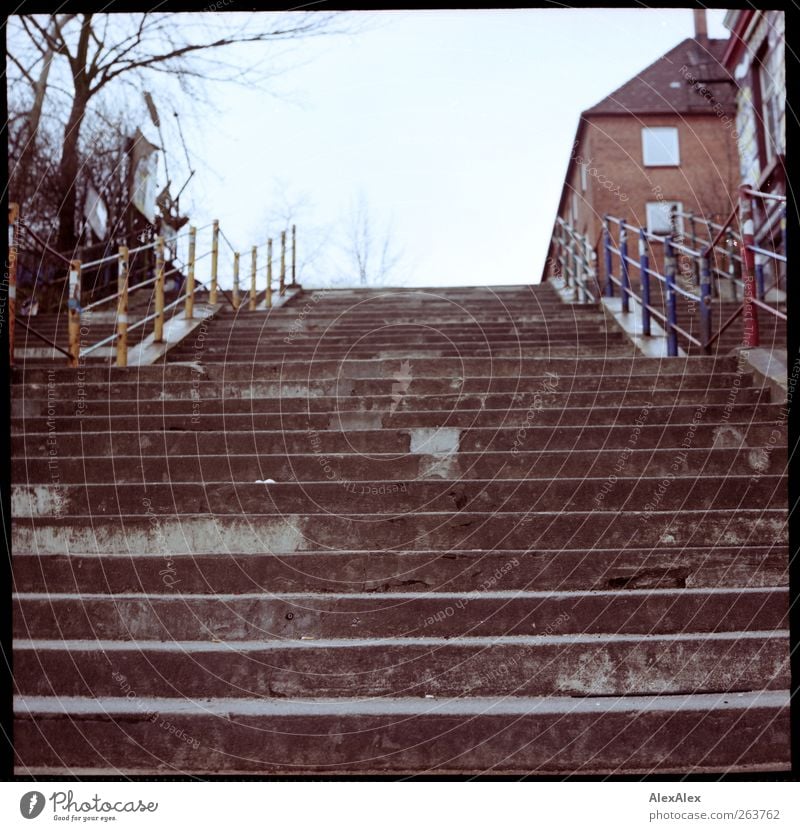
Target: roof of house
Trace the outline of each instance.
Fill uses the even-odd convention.
[[[687,38],[595,105],[581,113],[575,137],[574,147],[579,146],[586,128],[592,116],[695,115],[715,115],[714,105],[719,104],[724,114],[735,113],[737,87],[730,73],[720,63],[729,43],[728,39],[713,39],[706,37]],[[576,159],[573,153],[568,163],[556,216],[560,214],[569,190],[569,179]],[[712,97],[701,93],[707,88]],[[546,266],[541,279],[546,279]]]
[[[736,87],[731,76],[720,64],[729,40],[703,37],[687,38],[602,100],[585,111],[583,115],[670,114],[687,114],[711,110],[715,103],[719,103],[726,112],[734,112]],[[713,102],[692,87],[694,80],[707,87],[713,96]]]

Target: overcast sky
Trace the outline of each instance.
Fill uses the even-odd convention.
[[[694,34],[691,10],[540,10],[355,13],[354,18],[370,17],[361,33],[303,42],[291,56],[295,67],[275,82],[276,96],[230,87],[218,100],[221,112],[201,135],[193,129],[188,141],[200,168],[187,193],[198,226],[218,215],[233,244],[245,251],[268,235],[268,213],[286,194],[291,201],[304,194],[307,204],[298,223],[298,249],[308,246],[326,228],[334,241],[340,238],[339,226],[359,192],[365,195],[377,225],[391,223],[394,241],[407,253],[397,282],[407,285],[494,284],[535,282],[540,274],[579,113],[609,93],[683,39]],[[710,36],[726,37],[722,11],[709,11]]]

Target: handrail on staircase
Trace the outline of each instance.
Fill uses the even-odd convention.
[[[234,310],[239,310],[239,255],[221,230],[219,220],[214,220],[198,230],[212,229],[211,242],[208,250],[198,256],[196,248],[198,229],[191,225],[187,233],[170,239],[171,245],[185,238],[188,242],[188,251],[185,263],[186,277],[179,297],[165,306],[165,277],[181,272],[181,267],[166,268],[164,235],[133,249],[120,245],[118,253],[85,263],[78,259],[69,260],[40,239],[22,223],[18,204],[12,203],[9,208],[9,344],[11,365],[14,360],[14,325],[15,319],[17,265],[21,227],[25,229],[40,246],[68,265],[69,292],[67,305],[69,346],[67,350],[47,342],[69,357],[69,366],[77,367],[81,360],[102,347],[114,343],[116,348],[116,366],[126,367],[128,354],[128,333],[153,321],[153,341],[163,342],[165,313],[183,304],[185,319],[194,319],[194,298],[200,291],[207,291],[209,303],[215,305],[220,291]],[[117,261],[117,292],[81,307],[82,277],[84,270]],[[81,316],[116,301],[115,327],[112,334],[86,347],[82,346],[82,336],[89,333]],[[133,286],[129,286],[130,256],[150,250],[155,251],[155,275]],[[219,237],[220,233],[233,254],[234,291],[232,297],[218,285]],[[154,297],[155,311],[129,326],[128,320],[129,296],[151,286]],[[272,303],[272,237],[267,241],[266,288],[263,308],[270,310]],[[282,297],[286,290],[287,231],[281,231],[281,251],[279,292]],[[196,277],[196,263],[210,256],[210,286]],[[296,225],[291,225],[291,286],[296,287]],[[252,248],[251,310],[255,310],[257,271],[256,250],[263,245]],[[27,325],[22,324],[35,335],[40,335]]]
[[[742,344],[745,348],[757,347],[759,343],[758,310],[762,310],[781,320],[786,320],[786,314],[765,301],[764,265],[767,260],[777,263],[785,263],[785,221],[782,225],[784,253],[754,245],[753,199],[772,199],[785,205],[786,197],[778,194],[764,194],[745,185],[740,187],[737,206],[724,223],[716,226],[714,236],[699,250],[684,244],[674,225],[671,234],[660,235],[630,224],[624,219],[608,215],[604,217],[604,244],[606,272],[605,295],[612,298],[615,285],[620,289],[622,312],[629,313],[631,298],[640,305],[642,333],[648,337],[651,333],[651,320],[654,316],[663,323],[667,336],[668,356],[678,355],[678,336],[708,353],[711,346],[739,315],[744,316]],[[717,332],[712,332],[712,295],[713,289],[711,257],[723,235],[729,232],[738,217],[742,295],[742,304]],[[697,338],[679,326],[677,320],[677,299],[678,295],[700,305],[700,334]],[[666,314],[661,313],[651,305],[651,278],[659,280],[666,288]],[[638,260],[628,254],[628,237],[630,233],[638,235]],[[638,269],[639,292],[631,285],[630,268]],[[694,279],[687,279],[696,272],[699,276],[699,291],[694,290]],[[613,239],[612,226],[617,226],[617,244]],[[678,256],[683,259],[679,275]],[[619,274],[615,274],[614,264],[615,256]],[[685,278],[682,286],[678,280],[682,274]],[[663,261],[663,272],[656,264]],[[725,273],[715,270],[718,277]]]
[[[575,302],[598,302],[600,295],[600,288],[597,277],[596,246],[592,246],[586,234],[581,234],[571,225],[558,216],[554,236],[557,248],[555,262],[559,265],[558,272],[568,288],[572,288]]]

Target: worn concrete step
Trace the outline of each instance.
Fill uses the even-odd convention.
[[[517,318],[511,319],[443,318],[432,321],[425,319],[402,321],[393,320],[376,321],[374,330],[390,335],[416,335],[431,333],[448,336],[462,334],[476,335],[491,334],[517,335],[528,332],[539,333],[545,331],[549,333],[572,332],[578,330],[604,332],[608,328],[604,320],[570,317],[556,320],[543,316],[529,317],[523,320]],[[217,337],[236,335],[251,337],[267,333],[280,333],[282,337],[306,336],[313,335],[349,336],[358,339],[364,334],[364,322],[345,318],[318,319],[311,321],[274,315],[261,327],[258,323],[230,320],[216,320],[213,327],[209,327],[208,336]]]
[[[504,343],[529,340],[570,338],[583,335],[604,336],[610,332],[602,323],[583,325],[576,323],[569,325],[532,324],[524,327],[507,324],[492,324],[485,326],[478,323],[446,326],[440,329],[438,324],[428,323],[397,325],[383,323],[370,328],[351,324],[346,327],[338,325],[334,321],[329,325],[322,324],[307,326],[267,325],[244,330],[234,323],[227,327],[221,324],[212,326],[200,336],[187,338],[186,344],[193,347],[198,346],[203,349],[213,346],[235,345],[248,346],[276,341],[281,344],[302,345],[307,343],[369,345],[387,343],[450,343],[473,342]]]
[[[140,640],[130,644],[107,640],[17,640],[14,649],[15,684],[18,695],[114,698],[126,682],[141,697],[279,698],[449,696],[587,696],[666,695],[789,689],[789,631],[750,631],[684,635],[567,635],[558,634],[482,637],[357,638],[267,642],[261,639],[232,643]],[[549,627],[555,634],[560,624]]]
[[[364,397],[382,395],[396,400],[403,389],[402,397],[506,394],[536,396],[561,393],[579,394],[617,393],[620,401],[626,392],[652,393],[651,403],[656,403],[658,391],[653,389],[653,378],[636,375],[576,376],[518,376],[444,377],[414,376],[398,373],[393,376],[370,378],[352,378],[268,380],[214,381],[177,381],[173,380],[54,386],[50,388],[32,387],[12,397],[12,412],[16,415],[48,415],[60,406],[68,413],[108,413],[109,403],[119,401],[160,402],[176,400],[231,400],[335,398],[337,402],[353,399],[355,408]],[[723,393],[725,402],[734,404],[745,399],[745,390],[758,388],[749,376],[734,380],[726,376],[694,380],[671,375],[658,380],[658,389],[672,392],[701,383],[700,389]]]
[[[568,634],[657,634],[786,629],[789,599],[785,588],[679,589],[638,589],[584,592],[544,592],[504,591],[502,576],[496,581],[498,590],[466,593],[406,592],[331,595],[252,593],[222,594],[118,594],[14,593],[14,637],[24,638],[35,632],[37,638],[183,641],[299,640],[303,638],[384,638]]]
[[[266,322],[260,326],[255,322],[245,329],[234,322],[226,326],[222,321],[215,321],[204,330],[198,329],[199,334],[189,337],[185,343],[198,344],[203,348],[213,345],[242,343],[247,345],[275,341],[282,344],[301,345],[304,341],[358,344],[404,343],[471,342],[475,341],[504,343],[510,341],[549,338],[558,339],[585,336],[603,336],[620,330],[608,328],[602,319],[597,321],[559,321],[516,325],[510,321],[506,323],[488,323],[485,327],[481,321],[464,321],[460,324],[452,323],[444,328],[438,329],[438,321],[424,319],[416,323],[400,324],[383,320],[357,325],[351,321],[332,319],[328,324],[319,321],[315,324],[292,325],[288,320]]]
[[[435,551],[313,551],[288,554],[176,554],[164,559],[156,550],[141,554],[58,555],[15,552],[12,560],[15,591],[87,594],[100,591],[116,594],[143,592],[149,595],[208,593],[232,594],[259,591],[274,593],[300,592],[345,594],[351,592],[481,592],[491,590],[500,580],[507,591],[583,591],[667,588],[712,588],[788,586],[788,560],[784,546],[710,547],[640,547],[635,540],[623,548],[578,550],[467,550],[459,552]]]
[[[572,310],[557,299],[532,299],[524,296],[496,300],[490,297],[485,297],[454,301],[449,299],[421,298],[415,302],[408,299],[397,300],[379,299],[363,302],[346,301],[338,304],[327,301],[323,304],[295,302],[281,310],[287,317],[294,316],[306,319],[316,317],[373,319],[379,321],[391,321],[397,316],[408,315],[420,319],[436,320],[441,316],[456,315],[464,319],[492,314],[515,317],[516,313],[529,314],[549,313],[553,316],[573,316]],[[598,317],[597,307],[585,312],[587,317]],[[226,309],[225,316],[233,316],[233,312]]]
[[[551,354],[556,347],[547,341],[532,343],[520,343],[509,346],[492,347],[472,345],[443,347],[439,345],[430,346],[420,345],[409,347],[398,344],[373,347],[344,347],[323,348],[311,346],[305,348],[260,346],[256,349],[233,351],[222,350],[218,353],[204,352],[203,363],[211,363],[216,361],[256,362],[303,358],[324,360],[363,359],[400,359],[408,357],[447,358],[484,358],[545,357]],[[605,339],[592,343],[566,343],[557,347],[561,356],[580,355],[599,358],[607,355],[622,356],[633,356],[633,347],[621,339],[611,341]],[[194,359],[195,352],[180,353],[176,351],[173,360]]]
[[[287,360],[283,362],[265,362],[254,367],[252,361],[200,367],[192,362],[181,362],[146,367],[108,368],[97,367],[34,369],[24,373],[25,386],[20,392],[47,390],[50,381],[55,391],[72,384],[75,388],[94,383],[159,383],[179,381],[222,380],[227,382],[263,380],[278,378],[299,380],[349,378],[383,378],[410,371],[414,377],[462,378],[475,377],[546,377],[549,372],[561,378],[614,376],[621,377],[646,376],[653,385],[663,376],[679,376],[696,375],[705,386],[721,373],[744,374],[750,379],[746,364],[741,365],[732,357],[705,357],[665,359],[648,358],[633,353],[627,356],[579,357],[548,356],[544,357],[517,356],[512,358],[455,358],[433,359],[410,356],[377,360],[354,359],[340,360]],[[22,380],[23,374],[15,369],[11,377],[17,384]]]
[[[422,332],[418,330],[402,331],[383,331],[339,332],[328,329],[315,332],[265,329],[245,335],[234,328],[233,332],[212,331],[197,340],[187,339],[175,352],[201,350],[203,354],[214,350],[245,351],[272,347],[333,349],[343,347],[395,348],[398,344],[416,348],[422,346],[436,348],[451,346],[510,346],[548,342],[603,342],[607,340],[619,340],[618,332],[609,333],[600,328],[590,329],[581,328],[552,330],[543,328],[520,331],[501,332],[484,330],[468,331],[463,330]]]
[[[728,389],[681,388],[602,390],[588,391],[571,387],[560,390],[556,387],[540,385],[537,391],[481,393],[456,392],[447,394],[412,394],[402,391],[411,381],[392,382],[396,389],[395,394],[374,394],[354,396],[319,396],[320,388],[307,388],[307,395],[240,398],[209,396],[203,387],[200,395],[178,399],[111,399],[101,404],[96,400],[83,416],[87,417],[104,415],[136,417],[142,415],[197,415],[200,410],[205,414],[335,412],[339,411],[384,412],[428,410],[462,410],[528,408],[606,406],[681,405],[701,405],[737,403],[770,403],[771,390],[754,387],[741,387],[733,397]],[[12,418],[30,421],[37,415],[49,419],[75,415],[75,404],[71,401],[26,398],[12,402]]]
[[[137,455],[247,454],[306,453],[310,450],[319,454],[346,452],[440,455],[442,471],[447,469],[447,458],[461,451],[530,452],[541,450],[645,449],[684,448],[689,438],[693,447],[762,450],[762,456],[786,443],[786,426],[742,421],[723,425],[678,423],[665,426],[656,424],[578,425],[547,426],[537,423],[530,427],[415,427],[388,429],[335,431],[281,430],[203,431],[195,429],[189,419],[182,428],[172,430],[128,431],[93,433],[74,432],[21,434],[12,436],[12,454],[21,457],[62,457],[92,454]],[[326,477],[336,478],[336,470],[332,476],[326,469]]]
[[[209,513],[219,516],[268,513],[401,514],[418,511],[459,512],[584,510],[595,506],[608,510],[642,510],[725,509],[787,506],[789,481],[784,476],[701,476],[668,474],[661,479],[619,476],[612,484],[607,479],[563,476],[556,479],[376,481],[343,484],[325,481],[322,469],[316,482],[261,484],[240,482],[173,480],[166,484],[116,484],[113,489],[106,484],[47,485],[13,485],[11,495],[11,514],[16,517],[69,515],[91,517],[138,513],[146,503],[158,516]]]
[[[186,413],[150,415],[73,415],[35,418],[30,417],[12,422],[12,435],[60,433],[86,433],[117,432],[135,427],[143,431],[229,431],[290,429],[296,431],[343,430],[392,430],[400,428],[449,428],[472,429],[491,427],[527,427],[631,424],[643,411],[642,405],[626,406],[550,407],[530,405],[496,409],[410,410],[383,411],[341,410],[331,413],[284,412],[209,413],[202,408],[189,418]],[[645,410],[648,423],[667,426],[675,424],[717,425],[725,415],[735,423],[749,421],[753,423],[777,422],[784,408],[776,404],[699,405],[691,404],[676,404],[669,406],[651,406]]]
[[[95,517],[91,524],[72,516],[17,518],[11,529],[14,551],[59,554],[120,553],[137,554],[159,552],[166,556],[175,553],[287,553],[320,550],[466,550],[499,548],[558,549],[625,548],[632,545],[649,547],[730,546],[786,544],[787,536],[786,509],[742,509],[727,511],[684,510],[678,516],[672,511],[569,511],[529,513],[429,512],[390,517],[375,514],[347,516],[296,514],[281,516],[258,514],[237,517],[202,514],[160,517],[143,506],[146,515]]]
[[[790,766],[789,691],[658,696],[584,697],[411,698],[367,700],[357,698],[304,700],[151,698],[136,695],[134,679],[129,693],[107,698],[18,697],[15,701],[15,738],[16,772],[40,775],[68,770],[74,775],[111,769],[119,773],[286,773],[309,771],[330,774],[353,772],[390,773],[643,773],[787,770]]]
[[[515,297],[495,298],[490,295],[461,299],[426,296],[416,298],[376,298],[354,302],[348,299],[337,302],[326,297],[323,304],[315,303],[313,297],[304,303],[302,298],[295,298],[290,305],[281,310],[290,315],[310,317],[315,315],[332,317],[347,316],[372,317],[378,319],[393,319],[394,315],[413,314],[419,319],[435,319],[441,314],[459,315],[465,318],[473,314],[478,316],[489,313],[513,316],[517,311],[533,314],[550,311],[557,315],[571,314],[572,310],[557,298],[547,297],[534,298],[529,295],[522,294]],[[233,316],[233,311],[225,309],[226,316]],[[591,311],[595,316],[599,313],[596,308]]]
[[[770,452],[762,448],[740,450],[723,448],[635,449],[627,453],[620,473],[620,453],[618,449],[521,451],[517,452],[459,452],[446,457],[424,454],[371,453],[329,453],[325,461],[315,453],[222,455],[195,452],[189,455],[139,455],[15,457],[12,461],[12,481],[19,484],[148,483],[168,483],[174,481],[253,483],[257,480],[272,479],[279,483],[320,481],[333,473],[335,479],[349,482],[429,480],[439,478],[474,479],[525,479],[538,480],[567,475],[584,477],[645,476],[660,479],[671,474],[720,476],[739,475],[757,476],[784,475],[787,469],[786,447],[777,446]]]
[[[303,326],[351,325],[363,329],[364,324],[377,326],[416,325],[428,321],[433,325],[502,325],[569,324],[577,321],[588,326],[604,323],[604,317],[595,309],[583,306],[569,307],[539,304],[532,305],[516,302],[507,306],[491,306],[461,310],[456,306],[441,307],[434,316],[425,309],[401,307],[386,311],[379,309],[361,309],[358,305],[329,312],[320,307],[286,306],[269,312],[262,308],[251,314],[245,306],[238,314],[224,308],[214,316],[215,324],[240,327],[245,331],[263,326],[289,326],[298,329]]]

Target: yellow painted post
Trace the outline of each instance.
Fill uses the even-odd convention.
[[[239,277],[239,270],[240,256],[239,252],[234,252],[233,273],[233,299],[234,307],[238,310],[241,304]]]
[[[253,246],[251,250],[251,275],[249,307],[249,311],[255,311],[257,307],[256,300],[256,286],[257,264],[257,247]]]
[[[125,246],[120,246],[118,258],[118,295],[117,320],[116,365],[120,367],[127,367],[128,336],[128,294],[129,272],[129,249]]]
[[[158,236],[156,244],[156,268],[155,301],[154,338],[154,342],[159,343],[163,342],[164,315],[165,267],[165,257],[164,253],[165,243],[163,236]]]
[[[296,286],[296,225],[292,224],[292,254],[291,277],[291,283],[292,287]]]
[[[70,262],[69,279],[68,316],[68,327],[70,366],[75,367],[79,366],[80,351],[81,309],[80,305],[81,297],[81,263],[78,259]]]
[[[9,203],[9,241],[8,262],[9,266],[8,281],[8,320],[10,365],[14,366],[14,347],[16,296],[17,252],[19,237],[19,205],[15,203]]]
[[[273,248],[273,240],[269,237],[267,245],[267,281],[265,303],[266,308],[270,309],[272,305],[272,270]]]
[[[214,219],[213,224],[211,256],[211,282],[209,300],[210,305],[217,303],[218,279],[218,262],[219,240],[219,221]]]
[[[185,311],[185,320],[193,319],[195,283],[195,269],[196,247],[196,227],[192,226],[189,231],[189,243],[187,271]]]
[[[283,297],[285,293],[286,261],[286,231],[281,231],[281,259],[279,285],[279,296]]]

